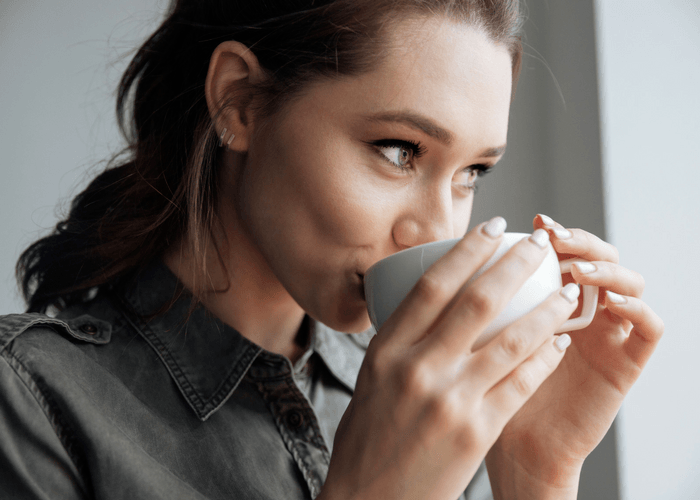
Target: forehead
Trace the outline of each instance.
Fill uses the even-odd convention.
[[[352,115],[402,111],[408,111],[425,116],[452,132],[460,140],[477,136],[483,141],[498,145],[505,143],[512,82],[511,57],[506,46],[494,43],[484,32],[472,26],[436,16],[427,18],[408,19],[388,27],[387,55],[374,70],[356,77],[343,78],[328,84],[321,84],[314,94],[318,105],[331,104],[331,108],[348,116]]]

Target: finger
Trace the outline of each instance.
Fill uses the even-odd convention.
[[[546,215],[538,214],[534,222],[534,227],[541,227],[547,230],[550,234],[552,244],[558,254],[572,255],[577,256],[590,261],[607,261],[615,263],[619,263],[619,252],[614,246],[606,242],[594,235],[581,229],[567,229],[554,221]]]
[[[533,229],[542,228],[553,228],[566,229],[562,225],[555,221],[550,217],[546,215],[542,214],[537,214],[533,221]]]
[[[613,292],[607,291],[605,305],[608,310],[618,316],[631,322],[633,327],[624,345],[625,350],[630,358],[641,368],[645,365],[655,349],[664,332],[664,324],[660,317],[644,302],[638,298],[620,295]]]
[[[646,284],[642,275],[634,271],[613,263],[604,261],[598,261],[596,262],[585,262],[573,263],[571,273],[575,281],[583,285],[592,285],[601,287],[610,290],[619,294],[641,298]]]
[[[490,414],[493,419],[500,420],[504,419],[509,420],[535,392],[539,387],[555,370],[563,358],[565,350],[571,342],[569,334],[563,334],[545,341],[535,352],[484,395],[485,411]]]
[[[486,326],[491,323],[543,261],[548,251],[548,234],[542,230],[537,230],[529,237],[524,238],[516,244],[490,268],[461,290],[444,314],[440,317],[426,340],[425,348],[439,359],[445,355],[469,353],[473,343]]]
[[[543,214],[538,214],[533,221],[533,226],[535,229],[542,228],[548,231],[552,237],[564,240],[573,237],[572,233],[563,226],[548,216]]]
[[[552,231],[552,245],[558,254],[574,255],[590,261],[606,261],[615,263],[619,263],[619,253],[617,248],[594,235],[581,229],[563,229],[565,230]],[[568,232],[571,236],[566,237],[564,232]]]
[[[467,281],[493,254],[501,242],[506,223],[502,217],[496,217],[474,228],[440,259],[429,268],[382,327],[381,331],[392,331],[391,340],[409,344],[417,343]]]
[[[464,377],[473,384],[487,391],[510,373],[553,335],[557,328],[567,320],[577,306],[580,289],[576,284],[570,284],[551,294],[545,301],[532,311],[511,325],[484,346],[473,353],[464,369]]]

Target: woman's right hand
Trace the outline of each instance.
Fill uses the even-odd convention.
[[[495,253],[505,229],[505,220],[495,218],[471,231],[447,254],[428,270],[371,342],[358,377],[355,393],[337,431],[327,479],[319,499],[456,499],[464,490],[480,464],[508,421],[558,365],[564,353],[556,346],[554,332],[576,309],[576,298],[555,292],[539,307],[510,326],[479,350],[472,352],[471,346],[483,330],[498,314],[545,258],[548,234],[540,229],[517,244],[491,268],[467,286],[466,281]],[[577,287],[573,286],[566,289],[576,295]]]

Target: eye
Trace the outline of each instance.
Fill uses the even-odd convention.
[[[492,170],[492,166],[479,164],[477,165],[473,165],[461,170],[455,175],[454,182],[458,187],[468,190],[476,190],[476,184],[477,178],[482,176]]]
[[[405,165],[409,163],[412,155],[410,150],[404,147],[396,146],[390,147],[383,147],[379,148],[380,151],[390,162],[399,167],[405,167]]]
[[[404,170],[409,169],[412,161],[416,158],[420,157],[424,152],[424,148],[418,143],[414,143],[409,141],[390,139],[377,141],[372,143],[380,154],[390,163],[399,169]]]

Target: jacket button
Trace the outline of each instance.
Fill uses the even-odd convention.
[[[288,412],[286,417],[287,423],[291,429],[297,429],[302,426],[303,422],[303,416],[298,410],[293,410]]]
[[[95,325],[88,323],[87,323],[80,326],[80,330],[84,333],[88,334],[89,335],[94,335],[97,333],[97,329]]]

